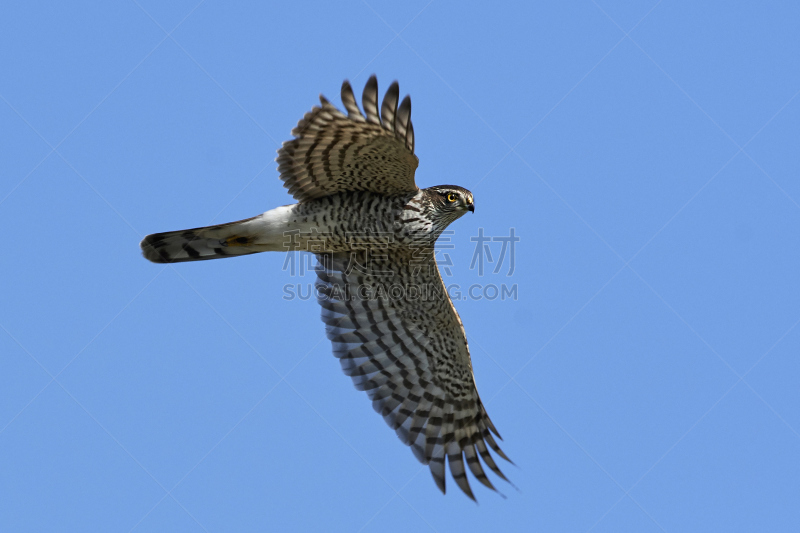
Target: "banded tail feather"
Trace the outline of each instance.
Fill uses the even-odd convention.
[[[287,234],[293,231],[307,232],[312,225],[296,214],[298,203],[276,208],[251,218],[224,224],[148,235],[141,241],[140,246],[145,258],[156,263],[170,263],[205,260],[239,256],[268,251],[289,251],[291,242],[287,238]],[[295,242],[292,249],[297,249],[301,242]]]
[[[144,257],[153,263],[171,263],[204,260],[240,256],[265,251],[254,246],[255,236],[253,229],[253,222],[261,216],[219,225],[153,234],[147,236],[141,241],[140,246]]]

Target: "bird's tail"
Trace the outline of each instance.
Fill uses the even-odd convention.
[[[266,251],[270,249],[256,242],[259,230],[263,228],[262,215],[248,219],[224,224],[198,228],[152,234],[145,237],[140,244],[144,257],[150,261],[157,263],[171,263],[232,257]]]

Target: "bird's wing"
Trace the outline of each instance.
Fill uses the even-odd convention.
[[[489,449],[507,460],[491,433],[499,437],[479,397],[474,380],[465,332],[434,261],[432,249],[412,251],[381,251],[382,256],[365,252],[347,252],[319,255],[317,292],[328,337],[345,373],[351,377],[357,389],[367,392],[376,410],[422,463],[428,465],[440,490],[445,491],[445,459],[449,462],[452,475],[458,486],[474,500],[467,478],[464,461],[477,480],[495,491],[479,461],[507,481],[490,454]]]
[[[414,134],[410,117],[412,105],[407,95],[398,108],[399,87],[396,81],[388,88],[379,113],[377,80],[373,75],[366,84],[362,100],[366,118],[360,111],[349,82],[344,81],[340,96],[349,115],[344,115],[321,95],[321,107],[313,107],[291,132],[295,139],[284,142],[276,158],[281,179],[291,195],[300,202],[347,191],[365,191],[387,194],[399,194],[418,190],[414,180],[414,173],[419,161],[414,154]]]

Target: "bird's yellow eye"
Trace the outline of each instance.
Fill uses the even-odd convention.
[[[447,201],[451,203],[455,202],[457,199],[458,198],[456,194],[451,192],[447,194]]]

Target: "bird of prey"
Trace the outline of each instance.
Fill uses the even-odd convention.
[[[342,84],[341,97],[347,116],[320,95],[321,106],[312,108],[291,132],[294,138],[282,144],[276,160],[284,186],[297,202],[245,220],[206,227],[148,235],[140,243],[145,258],[159,264],[233,257],[261,252],[298,250],[315,253],[318,259],[316,290],[328,338],[345,374],[371,399],[374,408],[421,462],[429,466],[437,487],[445,493],[446,460],[456,483],[471,499],[475,499],[467,478],[467,467],[481,484],[496,490],[484,471],[482,463],[507,482],[489,450],[509,461],[492,436],[499,436],[477,393],[464,327],[445,289],[433,255],[435,242],[447,226],[474,208],[472,192],[458,186],[442,185],[419,189],[413,179],[419,160],[414,154],[414,132],[410,117],[412,103],[407,95],[398,108],[398,82],[391,83],[379,108],[377,79],[371,76],[363,92],[361,113],[348,80]]]

